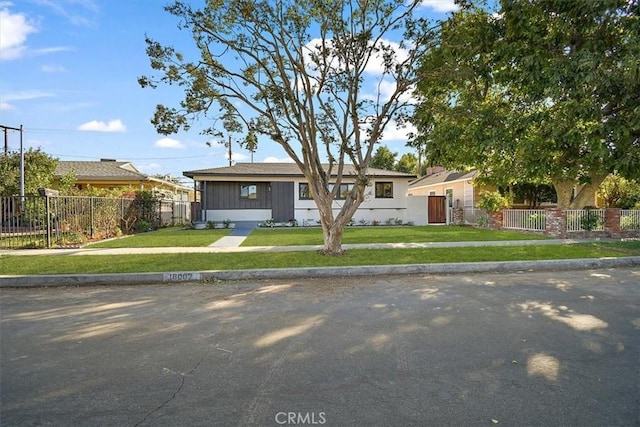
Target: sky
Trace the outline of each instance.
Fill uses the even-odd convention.
[[[174,106],[180,101],[182,93],[174,88],[142,89],[137,82],[139,76],[151,74],[149,60],[145,52],[145,35],[181,50],[190,48],[194,44],[190,36],[177,28],[177,20],[162,8],[169,2],[164,0],[0,0],[0,125],[23,129],[23,148],[39,148],[59,160],[94,161],[104,158],[128,161],[145,174],[178,176],[186,185],[190,180],[182,175],[183,171],[228,166],[227,149],[221,144],[206,144],[210,137],[199,134],[197,129],[168,136],[159,135],[150,121],[158,104]],[[260,139],[254,162],[291,161],[280,146],[267,139]],[[456,8],[452,0],[423,0],[423,11],[434,19],[443,19]],[[405,131],[389,128],[382,143],[400,155],[407,152]],[[233,162],[250,162],[250,154],[233,141]],[[19,150],[20,132],[8,131],[9,150]]]

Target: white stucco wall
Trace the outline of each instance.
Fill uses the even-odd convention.
[[[420,208],[424,213],[424,219],[420,219],[420,214],[416,214],[409,212],[407,195],[408,183],[406,179],[401,180],[397,179],[383,178],[379,179],[373,179],[370,185],[365,189],[365,200],[360,206],[354,215],[353,219],[357,225],[362,221],[370,224],[374,220],[384,224],[391,219],[397,219],[405,223],[412,221],[416,224],[426,224],[426,198],[424,198],[425,209]],[[295,197],[294,201],[295,207],[295,217],[299,225],[315,224],[319,219],[319,213],[314,200],[300,199],[299,191],[300,183],[306,183],[306,181],[297,180],[294,186]],[[375,182],[393,182],[393,198],[375,198]],[[337,214],[342,206],[343,200],[336,200],[334,203],[334,215]]]
[[[205,220],[208,221],[220,222],[229,219],[232,221],[254,221],[261,222],[269,219],[272,217],[272,213],[270,209],[246,209],[244,210],[207,210]]]

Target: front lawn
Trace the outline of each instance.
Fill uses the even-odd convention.
[[[596,243],[549,246],[525,246],[493,247],[489,250],[468,247],[454,248],[386,249],[359,249],[349,250],[345,255],[336,257],[321,255],[314,251],[285,252],[207,253],[188,253],[141,255],[90,255],[0,256],[0,270],[5,275],[118,273],[221,270],[269,268],[289,268],[335,266],[383,265],[496,261],[539,260],[634,256],[640,256],[640,242],[631,242]]]
[[[230,229],[209,229],[201,230],[187,229],[176,227],[169,227],[154,231],[138,234],[131,236],[90,244],[85,247],[91,248],[131,248],[154,247],[204,247],[213,243],[230,232]]]
[[[500,231],[463,226],[411,226],[391,227],[381,226],[361,227],[345,227],[342,243],[347,244],[372,243],[413,243],[436,242],[485,241],[528,240],[535,240],[546,239],[545,236],[508,231]],[[319,245],[323,244],[323,235],[320,227],[293,227],[291,228],[260,228],[253,231],[240,246],[280,246]]]

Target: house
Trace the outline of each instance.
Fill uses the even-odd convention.
[[[320,217],[315,203],[311,197],[306,179],[295,163],[238,163],[233,166],[189,171],[182,173],[195,181],[198,195],[196,201],[200,203],[200,221],[262,221],[272,219],[277,222],[287,222],[295,219],[299,225],[317,225]],[[357,223],[385,222],[391,219],[418,224],[426,224],[426,210],[415,206],[420,203],[420,198],[407,198],[408,183],[416,176],[411,174],[369,168],[371,182],[365,191],[365,199],[352,219]],[[333,204],[336,214],[342,206],[341,195],[345,194],[355,185],[349,177],[354,175],[353,165],[346,165],[339,194]]]
[[[408,193],[409,196],[428,196],[428,220],[429,224],[446,222],[446,208],[474,208],[479,200],[479,193],[485,190],[495,190],[495,188],[484,186],[479,186],[474,184],[474,178],[478,175],[476,170],[464,172],[459,172],[455,170],[446,170],[439,168],[433,173],[424,176],[413,181],[409,184]]]
[[[135,191],[142,190],[150,191],[161,196],[166,199],[177,201],[189,201],[192,194],[192,189],[188,187],[163,179],[152,177],[142,173],[130,162],[102,159],[98,161],[59,161],[53,178],[57,180],[73,171],[76,177],[76,185],[78,189],[83,190],[89,187],[110,189],[121,188],[130,188]]]

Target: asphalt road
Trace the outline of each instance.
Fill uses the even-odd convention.
[[[0,289],[0,425],[145,426],[321,425],[332,426],[515,426],[640,426],[640,268],[557,272],[431,276],[390,276],[109,287]]]

